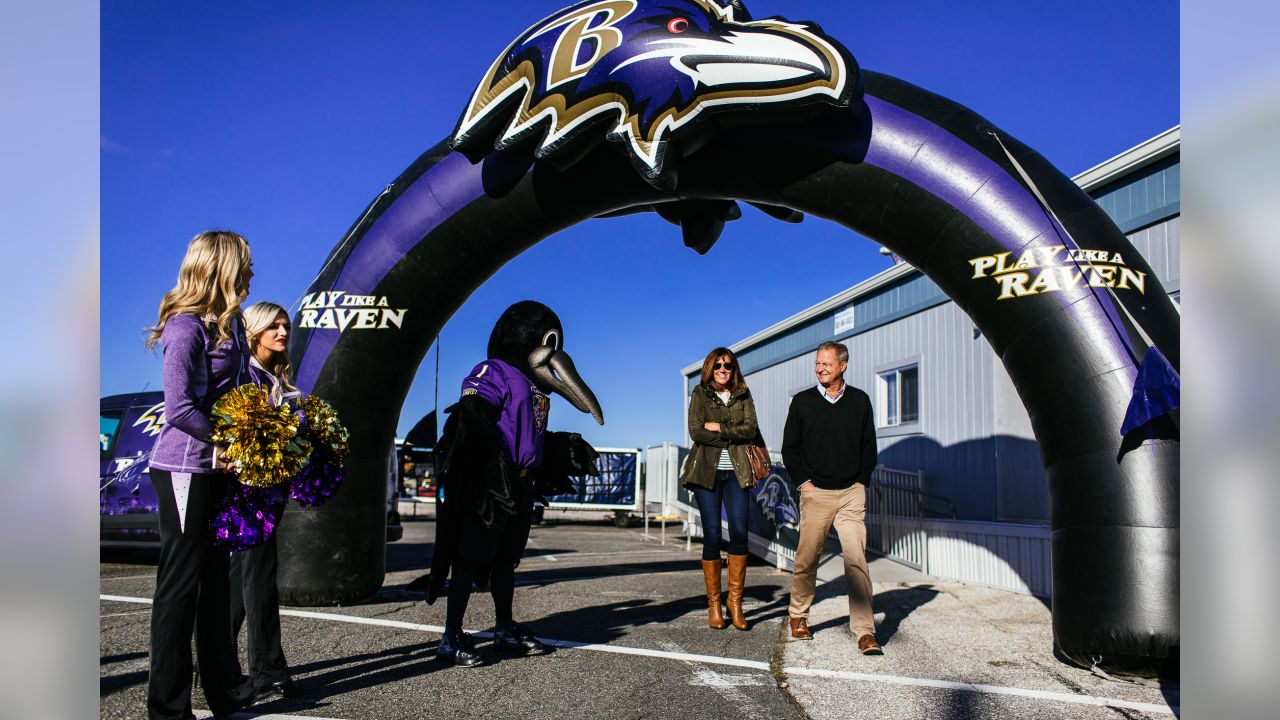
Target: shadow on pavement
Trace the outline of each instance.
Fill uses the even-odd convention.
[[[118,674],[101,676],[100,681],[100,697],[104,697],[147,682],[150,670],[140,670]],[[149,652],[135,652],[100,657],[100,666],[106,666],[112,664],[145,658],[149,657]]]
[[[149,652],[136,652],[114,655],[100,657],[100,665],[104,665],[149,657]]]
[[[1173,712],[1176,717],[1181,717],[1180,706],[1180,683],[1165,682],[1160,684],[1161,693],[1166,702]]]
[[[254,707],[252,711],[277,713],[307,711],[326,706],[325,699],[364,689],[420,677],[447,668],[446,664],[435,659],[435,650],[438,640],[401,646],[374,653],[368,653],[324,660],[290,667],[294,677],[305,690],[307,695],[296,698],[284,698]]]
[[[644,563],[632,563],[559,568],[553,567],[532,571],[517,570],[516,588],[533,586],[542,587],[569,580],[592,579],[620,576],[640,575],[689,569],[689,562],[681,560]],[[429,574],[424,574],[402,584],[385,584],[369,597],[343,604],[347,607],[368,606],[425,599]],[[426,569],[430,564],[429,560],[416,566],[388,567],[388,572],[395,572],[413,568]],[[488,592],[487,586],[477,586],[476,592]],[[562,555],[569,556],[573,554],[561,551]]]
[[[885,612],[884,620],[876,627],[877,640],[882,644],[888,642],[897,631],[902,621],[918,608],[930,602],[941,593],[930,584],[912,587],[895,589],[877,594],[873,599],[873,612]]]
[[[748,609],[744,607],[744,615],[752,625],[787,616],[790,599],[789,586],[782,588],[759,585],[755,586],[747,585],[744,589],[744,597],[752,600],[760,604]],[[750,583],[750,573],[746,579]]]
[[[685,560],[639,563],[634,562],[605,564],[575,567],[551,567],[530,571],[518,567],[516,577],[516,588],[532,586],[541,587],[568,580],[590,579],[692,570],[690,563]],[[401,585],[386,585],[378,592],[382,595],[352,605],[377,604],[381,602],[403,601],[406,597],[416,598],[425,597],[425,592],[415,592],[407,588],[416,582],[425,581],[425,575]],[[545,552],[571,557],[571,552],[550,550]],[[422,567],[429,567],[429,559]]]
[[[884,619],[876,626],[876,636],[879,643],[886,644],[896,633],[902,621],[918,608],[931,601],[941,593],[928,584],[914,587],[898,588],[875,594],[873,601],[873,613],[884,612]],[[845,585],[842,577],[820,585],[815,596],[814,604],[825,598],[845,595]],[[836,617],[810,627],[812,632],[848,625],[848,612],[843,612]]]
[[[990,716],[990,708],[984,708],[980,702],[978,693],[955,690],[946,690],[944,698],[945,705],[939,717],[949,720],[979,720]]]
[[[524,551],[522,556],[523,560],[534,557],[549,556],[547,555],[556,556],[562,555],[570,559],[577,551],[572,549],[536,548],[527,547]]]
[[[626,629],[645,625],[667,623],[691,613],[706,613],[707,603],[705,593],[659,603],[649,599],[638,598],[559,612],[537,620],[535,631],[541,635],[573,637],[584,642],[605,643],[623,636]],[[747,610],[745,614],[752,625],[785,615],[789,597],[783,588],[761,584],[744,587],[744,599],[761,603]],[[686,560],[630,564],[627,572],[606,574],[621,575],[660,572],[670,570],[689,571],[691,578],[701,575],[695,565]],[[598,577],[603,574],[596,572],[582,577]],[[727,594],[727,588],[722,587],[722,597]],[[746,580],[750,583],[751,575],[749,570]]]
[[[152,548],[122,549],[118,548],[100,548],[100,564],[145,565],[154,566],[158,565],[159,551],[158,547]]]
[[[528,624],[540,636],[563,637],[573,637],[576,641],[590,643],[607,643],[626,635],[625,629],[646,625],[666,623],[706,607],[706,597],[701,595],[659,603],[646,599],[633,599],[557,612]]]
[[[100,678],[100,697],[104,697],[147,682],[149,675],[149,670],[142,670],[116,675],[104,676]]]
[[[418,569],[425,569],[429,567],[434,548],[434,542],[406,542],[402,540],[392,543],[388,543],[386,547],[386,573]]]

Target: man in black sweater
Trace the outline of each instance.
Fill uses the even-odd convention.
[[[866,655],[883,654],[877,642],[872,614],[872,586],[865,557],[866,539],[865,516],[866,490],[878,456],[871,402],[866,393],[845,383],[843,375],[847,368],[848,350],[844,343],[826,342],[819,346],[814,367],[819,385],[794,395],[785,424],[782,448],[783,461],[793,482],[800,488],[800,524],[789,611],[791,634],[795,639],[809,639],[813,636],[806,623],[815,592],[817,563],[828,532],[834,523],[842,548],[849,607],[850,630],[860,652]]]

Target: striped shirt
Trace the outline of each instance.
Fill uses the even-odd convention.
[[[720,454],[717,466],[717,470],[734,470],[727,447]],[[731,394],[728,390],[723,392],[716,392],[716,394],[726,406],[731,398]]]

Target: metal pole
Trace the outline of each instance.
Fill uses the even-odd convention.
[[[671,515],[672,511],[671,505],[673,500],[672,493],[673,488],[677,486],[679,469],[679,455],[678,446],[666,441],[666,455],[667,471],[664,480],[664,514]]]

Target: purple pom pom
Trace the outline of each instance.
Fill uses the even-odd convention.
[[[322,446],[314,449],[310,461],[290,482],[290,496],[305,507],[316,507],[322,504],[340,488],[343,478],[341,465],[335,461],[332,451]]]
[[[231,488],[216,510],[210,525],[213,536],[213,546],[221,550],[236,552],[247,550],[266,541],[274,531],[283,513],[286,500],[286,492],[283,484],[262,488],[249,486],[234,481]]]

